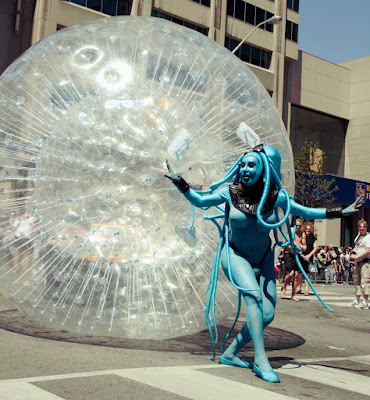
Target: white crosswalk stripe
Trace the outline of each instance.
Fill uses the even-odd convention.
[[[8,381],[6,382],[0,382],[0,399],[3,400],[63,400],[62,398],[42,389],[38,388],[30,383],[26,382],[12,381]]]
[[[369,393],[369,378],[364,376],[331,368],[319,365],[300,365],[298,368],[296,364],[286,364],[279,370],[280,374],[284,374],[300,378],[304,377],[304,379],[338,388],[348,390],[350,387],[352,392],[368,395]]]
[[[196,400],[204,400],[208,399],[221,400],[225,400],[232,394],[232,398],[244,398],[247,392],[250,399],[269,400],[283,400],[292,399],[290,397],[227,379],[209,374],[198,370],[185,367],[174,367],[172,368],[158,368],[122,370],[118,373],[121,376],[135,380],[180,395]],[[220,369],[224,366],[216,366]],[[209,368],[208,365],[203,367]]]
[[[223,400],[230,397],[237,398],[245,397],[247,392],[249,399],[270,400],[287,400],[295,398],[284,394],[273,392],[273,384],[270,390],[228,379],[209,373],[213,369],[234,368],[217,364],[205,364],[207,365],[137,368],[96,371],[91,372],[26,378],[0,381],[0,400],[61,400],[62,398],[35,386],[31,383],[46,381],[52,381],[108,375],[113,375],[121,377],[184,397],[195,400]],[[281,366],[277,371],[283,382],[285,374],[297,379],[297,386],[301,379],[348,391],[366,396],[369,392],[369,378],[360,374],[317,364],[326,361],[348,361],[360,363],[364,365],[370,365],[370,356],[357,356],[348,358],[312,359],[298,360],[294,363]]]
[[[354,300],[354,295],[343,295],[343,293],[323,290],[319,287],[315,286],[315,288],[322,300],[328,305],[340,307],[347,307],[347,304]],[[299,299],[307,301],[319,301],[317,297],[310,290],[310,296],[306,296],[296,295]],[[290,286],[288,287],[286,293],[286,299],[290,298],[291,294]],[[280,290],[278,287],[278,291]]]

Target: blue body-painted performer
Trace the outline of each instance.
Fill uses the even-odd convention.
[[[219,363],[253,369],[256,374],[268,382],[279,382],[279,377],[272,369],[266,354],[263,339],[263,329],[271,323],[274,317],[276,301],[276,286],[273,257],[269,234],[270,230],[280,228],[287,221],[290,214],[312,220],[316,219],[337,218],[358,211],[359,199],[346,209],[307,208],[295,202],[282,187],[280,181],[280,155],[276,149],[270,146],[259,145],[251,151],[241,156],[230,170],[220,182],[212,184],[210,190],[205,193],[191,189],[183,178],[173,173],[168,164],[170,179],[194,206],[205,208],[224,205],[223,214],[225,221],[223,228],[218,225],[220,232],[220,241],[209,286],[209,299],[206,312],[207,325],[210,331],[215,353],[215,343],[209,320],[209,310],[211,305],[217,341],[217,330],[213,304],[216,287],[218,265],[220,260],[224,272],[228,278],[239,291],[239,310],[240,308],[240,297],[244,298],[246,305],[246,324],[231,344],[221,356]],[[252,364],[238,358],[237,354],[251,339],[255,350],[254,363]],[[289,238],[285,235],[287,242],[278,244],[284,246],[293,245],[293,237],[288,225]],[[283,209],[285,216],[279,221],[277,208]],[[213,191],[234,178],[234,182],[214,192]],[[295,254],[298,249],[294,248]]]

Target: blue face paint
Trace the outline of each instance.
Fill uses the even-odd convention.
[[[239,178],[242,183],[247,186],[254,185],[257,181],[262,173],[263,165],[262,161],[259,155],[255,153],[246,154],[242,159],[240,163],[239,170]]]

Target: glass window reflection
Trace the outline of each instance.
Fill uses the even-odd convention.
[[[233,18],[237,19],[255,26],[264,21],[272,17],[273,14],[265,10],[246,2],[242,0],[227,0],[227,15]],[[266,30],[273,33],[273,24],[264,24],[258,28]]]
[[[285,35],[286,39],[296,42],[298,42],[298,29],[299,29],[298,25],[288,20],[286,22],[286,33]]]
[[[290,139],[292,146],[293,154],[299,154],[304,144],[306,138],[313,142],[318,142],[320,150],[324,151],[326,158],[326,165],[324,165],[324,172],[332,175],[344,176],[344,160],[345,138],[348,121],[310,110],[300,107],[292,105],[291,112],[291,128]]]
[[[131,15],[132,1],[134,0],[68,0],[68,1],[91,9],[100,12],[113,16],[122,15]]]
[[[207,7],[210,7],[210,0],[192,0],[192,1]]]
[[[151,16],[153,17],[157,17],[169,20],[170,21],[197,31],[205,35],[206,37],[208,34],[208,29],[180,19],[180,18],[175,17],[157,10],[152,10]]]
[[[265,20],[265,10],[262,9],[258,7],[256,7],[256,25],[257,25]]]
[[[262,67],[262,68],[269,69],[271,61],[271,52],[252,46],[248,44],[244,43],[237,51],[235,55],[245,62]],[[231,51],[233,51],[237,47],[240,42],[230,37],[226,36],[225,41],[225,47]]]
[[[293,11],[299,12],[299,0],[294,0]]]
[[[293,22],[292,31],[292,41],[297,42],[298,42],[298,25],[294,23]]]
[[[299,0],[288,0],[287,3],[287,8],[294,11],[298,13],[299,11]]]
[[[235,0],[235,11],[234,16],[235,18],[240,20],[245,21],[245,2],[241,0]]]
[[[287,39],[291,40],[292,34],[292,22],[288,20],[286,22],[286,31],[285,35],[286,39]]]
[[[256,11],[256,7],[248,3],[246,3],[246,15],[245,22],[246,22],[252,25],[256,25],[256,21],[255,17]]]

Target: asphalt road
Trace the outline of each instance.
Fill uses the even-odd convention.
[[[168,400],[192,399],[217,400],[245,396],[249,399],[314,399],[357,400],[368,399],[370,393],[369,310],[357,310],[344,307],[352,298],[354,290],[352,286],[330,286],[317,285],[318,292],[334,308],[334,313],[328,312],[314,296],[300,296],[300,302],[279,299],[275,320],[265,331],[265,344],[271,363],[281,379],[280,384],[271,384],[263,381],[248,369],[218,365],[218,354],[215,361],[207,360],[211,347],[207,331],[189,336],[165,341],[123,340],[100,337],[89,337],[54,331],[35,325],[18,311],[10,301],[0,295],[0,331],[1,353],[0,380],[0,399],[14,400],[21,399],[50,400],[54,399],[77,400],[113,399]],[[219,325],[221,339],[232,323],[230,318]],[[240,354],[243,358],[253,361],[253,352],[250,345]],[[242,317],[238,323],[239,330],[243,324]]]

